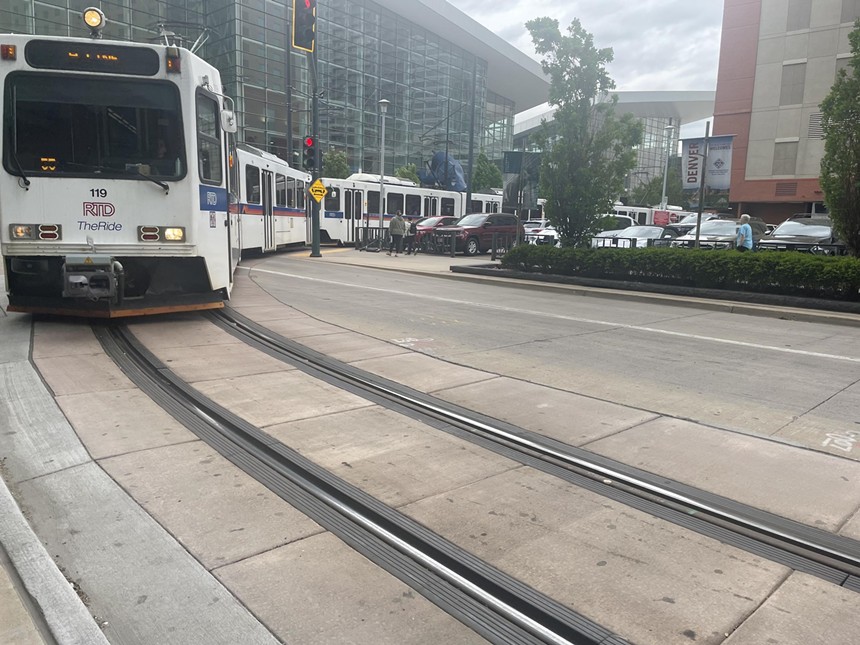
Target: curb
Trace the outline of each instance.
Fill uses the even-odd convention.
[[[0,540],[30,599],[42,616],[33,617],[36,623],[41,618],[57,643],[73,643],[77,645],[108,645],[108,641],[72,587],[59,570],[51,557],[33,532],[4,481],[0,477],[0,516],[3,520],[0,524]]]
[[[678,306],[691,306],[729,312],[791,320],[854,325],[860,326],[860,303],[755,293],[620,281],[529,273],[503,269],[493,263],[471,266],[451,266],[450,271],[454,273],[487,277],[532,288],[578,293],[599,297],[608,297],[639,301],[663,301]]]

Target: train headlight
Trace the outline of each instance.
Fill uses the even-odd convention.
[[[167,241],[181,242],[185,240],[185,232],[184,228],[164,228],[164,239]]]
[[[40,224],[36,225],[24,224],[10,224],[10,238],[13,240],[62,240],[62,226],[54,224]]]
[[[93,7],[89,7],[84,10],[82,15],[85,23],[91,31],[91,36],[96,38],[100,36],[100,31],[104,28],[106,20],[103,12],[99,8]]]
[[[32,225],[12,224],[10,227],[10,235],[12,239],[34,239],[35,235],[35,229]]]

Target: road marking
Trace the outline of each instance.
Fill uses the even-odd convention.
[[[754,349],[766,350],[780,353],[850,362],[860,364],[860,357],[855,357],[772,346],[749,342],[660,329],[638,325],[627,324],[572,316],[532,311],[498,305],[480,303],[411,292],[317,278],[284,272],[253,268],[253,271],[324,284],[361,289],[452,304],[463,305],[504,312],[530,315],[540,317],[602,326],[620,329],[639,331],[693,340],[717,343]],[[245,267],[237,267],[250,272],[251,268]]]

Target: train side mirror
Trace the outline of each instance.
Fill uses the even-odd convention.
[[[234,112],[230,110],[222,110],[220,114],[222,131],[229,133],[237,133],[237,127],[236,118]]]

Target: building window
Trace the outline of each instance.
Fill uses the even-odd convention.
[[[798,142],[783,142],[775,144],[773,165],[772,172],[773,176],[796,175],[796,167],[798,146]]]
[[[810,28],[810,20],[812,0],[789,0],[787,27],[787,31],[794,31]]]
[[[802,104],[803,100],[805,81],[806,67],[806,63],[798,63],[783,65],[780,101],[780,106]]]

